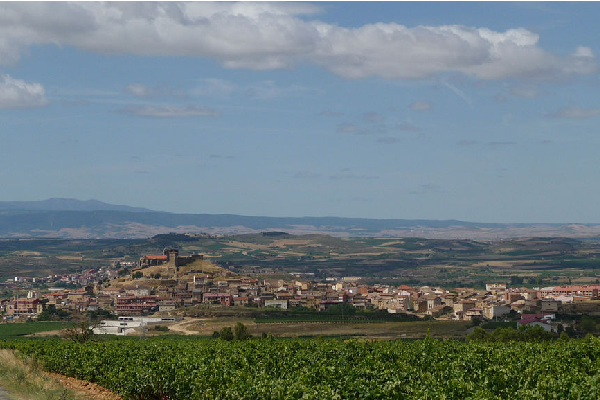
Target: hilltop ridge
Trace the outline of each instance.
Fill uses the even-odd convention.
[[[520,237],[550,237],[595,238],[600,237],[600,224],[518,223],[485,223],[454,220],[398,219],[380,219],[333,217],[283,217],[249,216],[230,214],[182,214],[154,211],[143,208],[108,204],[96,200],[82,201],[71,199],[50,199],[40,202],[0,202],[0,238],[54,238],[77,239],[135,239],[152,237],[159,234],[176,233],[242,234],[278,231],[293,234],[322,234],[341,237],[418,237],[436,239],[468,239],[491,240]]]

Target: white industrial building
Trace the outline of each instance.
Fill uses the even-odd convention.
[[[124,336],[135,332],[139,332],[142,329],[148,326],[170,323],[183,319],[181,318],[169,318],[147,317],[134,317],[124,316],[117,319],[119,320],[103,320],[98,327],[94,328],[93,331],[96,334],[110,334]]]

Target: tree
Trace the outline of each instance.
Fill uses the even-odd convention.
[[[551,332],[544,330],[539,324],[534,326],[523,326],[519,327],[518,332],[522,339],[526,341],[537,341],[550,340],[553,336]]]
[[[223,340],[230,341],[234,339],[234,335],[231,329],[231,327],[223,327],[219,333],[219,338]]]
[[[520,339],[516,330],[510,327],[504,328],[498,327],[500,328],[496,328],[492,334],[493,338],[494,341],[499,342],[506,342]]]
[[[488,334],[485,330],[480,327],[475,327],[473,333],[467,335],[467,341],[471,341],[475,340],[480,341],[484,341],[489,339],[489,335]]]
[[[46,321],[66,319],[70,317],[70,315],[67,311],[60,309],[56,309],[56,306],[53,304],[49,304],[44,311],[38,315],[37,320],[40,321]]]
[[[140,271],[136,271],[138,272],[133,273],[132,278],[134,279],[138,279],[143,277],[143,273]]]
[[[251,338],[251,336],[248,331],[247,327],[243,324],[243,323],[239,322],[235,325],[234,330],[234,336],[235,340],[246,340],[250,338]]]
[[[595,331],[596,327],[596,320],[591,317],[587,315],[583,315],[582,317],[580,326],[582,331],[585,333],[592,333]]]
[[[356,309],[353,305],[346,303],[340,303],[329,307],[324,312],[328,314],[337,315],[353,315],[356,313]]]
[[[72,327],[68,328],[64,331],[64,337],[70,340],[82,343],[86,342],[92,338],[94,334],[93,330],[93,326],[91,326],[86,322],[82,322]]]

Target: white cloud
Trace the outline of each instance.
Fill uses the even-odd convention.
[[[282,86],[273,81],[261,81],[247,84],[240,86],[226,80],[211,78],[199,79],[199,85],[189,91],[190,94],[196,96],[221,97],[227,97],[231,95],[240,95],[249,98],[264,100],[283,97],[296,96],[303,93],[314,92],[318,92],[318,89],[295,84],[286,86]]]
[[[0,75],[0,109],[15,108],[29,108],[46,106],[49,102],[45,94],[45,89],[40,83],[28,83],[23,80],[13,78],[6,74]]]
[[[274,81],[263,81],[252,84],[244,89],[245,96],[252,98],[265,100],[268,99],[278,98],[292,96],[296,96],[300,94],[315,91],[314,89],[300,85],[294,84],[287,86],[278,86]]]
[[[211,58],[228,68],[271,69],[290,68],[300,63],[312,62],[346,78],[374,76],[409,79],[426,77],[447,72],[457,72],[483,79],[498,79],[518,77],[537,78],[552,78],[563,75],[594,73],[598,66],[591,48],[580,46],[565,58],[540,48],[538,35],[522,28],[498,32],[487,29],[453,25],[408,27],[393,23],[377,23],[351,28],[324,23],[310,18],[320,7],[308,4],[269,3],[141,2],[22,3],[0,2],[0,63],[14,63],[26,46],[49,44],[74,46],[80,49],[107,54],[132,54],[150,56],[181,56]]]
[[[224,97],[229,95],[238,89],[238,86],[228,81],[220,79],[212,78],[207,78],[205,79],[201,79],[199,85],[191,91],[192,94],[198,96]]]
[[[156,97],[188,97],[184,91],[172,88],[166,86],[162,86],[150,87],[144,84],[140,83],[133,83],[125,86],[125,92],[134,96],[139,97],[145,98]]]
[[[220,111],[214,110],[200,106],[186,106],[182,107],[172,106],[147,106],[133,107],[133,106],[122,109],[121,111],[135,116],[152,117],[161,117],[165,118],[182,117],[205,116],[215,117],[221,115]]]
[[[431,102],[427,101],[417,101],[412,103],[409,107],[410,109],[420,111],[424,111],[432,109],[432,105]]]
[[[547,116],[557,118],[571,118],[575,119],[595,117],[600,115],[600,108],[590,109],[584,109],[578,106],[569,106],[551,113],[548,113]]]
[[[125,89],[126,92],[132,95],[139,97],[151,97],[155,95],[155,91],[147,86],[143,84],[139,83],[135,83],[128,85]]]

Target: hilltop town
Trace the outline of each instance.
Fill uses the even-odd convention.
[[[104,312],[102,315],[179,317],[194,315],[200,305],[203,311],[228,311],[230,315],[249,309],[271,311],[310,310],[316,312],[326,312],[335,306],[346,305],[349,309],[367,312],[385,312],[392,317],[452,321],[516,320],[520,324],[536,324],[549,331],[555,331],[557,326],[551,322],[556,314],[597,314],[600,310],[599,285],[569,285],[533,288],[511,287],[505,283],[487,283],[484,289],[452,287],[365,284],[360,276],[319,279],[302,274],[290,275],[286,278],[265,279],[250,275],[241,275],[214,264],[200,254],[180,255],[177,249],[165,248],[162,254],[143,255],[137,262],[119,261],[110,267],[86,270],[80,273],[40,278],[14,278],[3,284],[3,288],[24,289],[30,287],[26,294],[0,300],[0,310],[4,321],[12,321],[54,317],[68,313]],[[46,291],[33,289],[33,283],[55,283]],[[69,285],[79,286],[74,289],[59,287]]]

